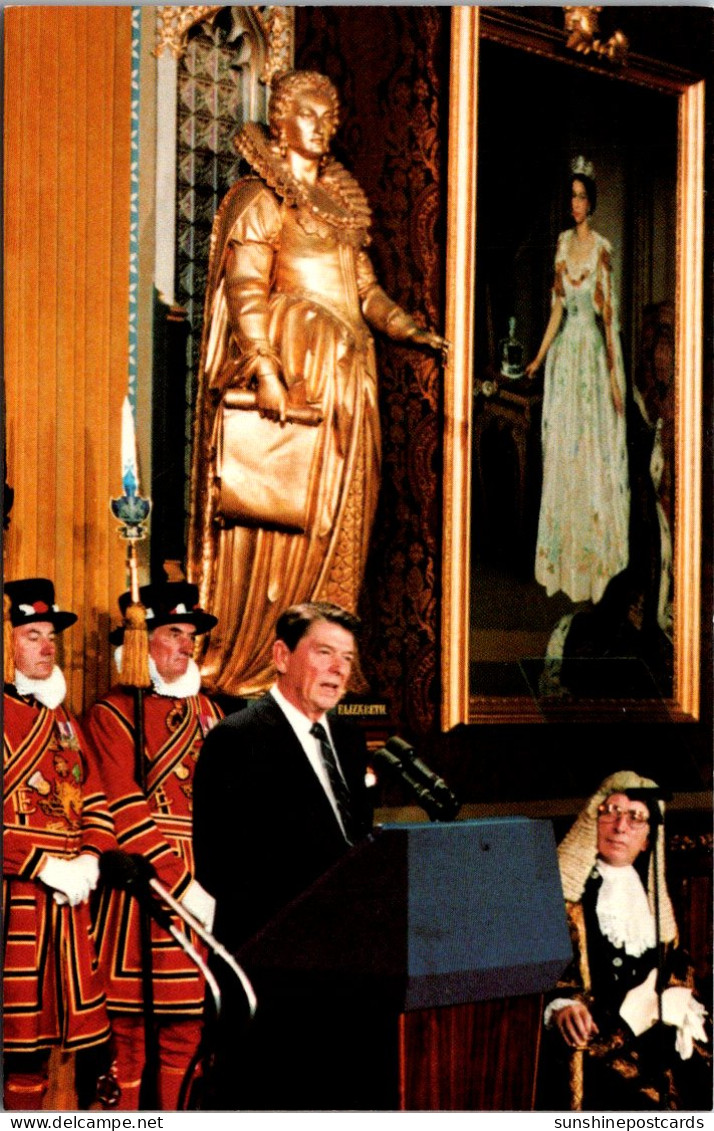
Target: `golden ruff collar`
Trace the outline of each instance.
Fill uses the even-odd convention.
[[[328,225],[341,240],[357,248],[367,246],[370,241],[369,228],[371,221],[371,210],[364,192],[351,174],[338,162],[330,157],[326,158],[320,172],[317,185],[306,185],[297,180],[262,125],[252,122],[245,124],[234,140],[235,148],[260,178],[287,204],[305,211],[316,220]]]

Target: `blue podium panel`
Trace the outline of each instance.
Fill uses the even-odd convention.
[[[551,822],[520,817],[445,823],[384,825],[355,847],[239,950],[238,957],[248,970],[337,979],[389,997],[403,1011],[537,993],[552,987],[572,956]]]
[[[521,818],[455,822],[445,837],[438,825],[408,826],[408,974],[405,1009],[414,1009],[542,992],[552,987],[572,956],[551,823]]]

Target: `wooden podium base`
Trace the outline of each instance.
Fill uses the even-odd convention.
[[[400,1109],[406,1111],[512,1111],[533,1110],[543,1000],[539,994],[411,1012],[399,1017],[400,1063]]]

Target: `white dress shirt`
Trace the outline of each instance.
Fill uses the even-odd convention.
[[[329,780],[328,774],[322,758],[319,741],[311,732],[313,721],[286,699],[275,683],[270,690],[270,693],[285,715],[304,751],[332,807],[339,825],[347,839],[336,801]],[[335,758],[335,763],[344,781],[344,776],[331,734],[327,715],[323,714],[317,721],[324,727]]]

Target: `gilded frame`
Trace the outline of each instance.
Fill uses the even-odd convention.
[[[531,21],[522,9],[459,7],[452,8],[448,182],[446,333],[452,345],[445,375],[444,478],[441,651],[442,729],[447,730],[460,723],[544,721],[530,701],[503,697],[477,698],[469,693],[468,611],[471,607],[470,558],[472,383],[475,284],[479,250],[475,247],[478,139],[479,41],[486,37],[516,49],[600,71],[603,65],[567,51],[564,36]],[[672,720],[695,721],[700,715],[702,446],[702,391],[704,80],[632,54],[620,75],[623,82],[635,83],[672,95],[678,102],[677,174],[677,240],[675,354],[675,467],[676,481],[674,559],[674,695],[666,705]],[[575,706],[572,711],[590,721],[612,717],[606,709],[595,711]],[[647,703],[629,705],[638,715],[647,718]]]

